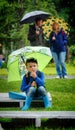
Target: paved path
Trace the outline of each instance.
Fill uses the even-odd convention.
[[[47,75],[46,74],[45,79],[52,79],[56,78],[56,75]],[[68,75],[68,79],[75,79],[75,75]],[[0,79],[6,79],[7,81],[7,76],[0,76]]]
[[[0,75],[0,79],[6,79],[7,81],[7,76],[4,76]]]
[[[44,77],[47,79],[53,79],[57,77],[54,75],[48,75]],[[75,75],[68,75],[68,79],[75,79]]]

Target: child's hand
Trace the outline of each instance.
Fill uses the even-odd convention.
[[[34,78],[36,78],[37,77],[36,72],[31,72],[31,76]]]
[[[33,87],[37,86],[36,82],[34,80],[31,84],[32,88]]]

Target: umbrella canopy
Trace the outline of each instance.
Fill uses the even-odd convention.
[[[30,12],[24,15],[20,22],[20,23],[24,24],[25,22],[25,24],[35,22],[35,19],[38,17],[40,17],[44,20],[50,16],[50,14],[46,12],[42,11],[33,11],[31,12]]]
[[[46,47],[36,46],[34,47],[30,46],[26,46],[26,47],[19,49],[11,53],[8,57],[8,81],[15,81],[22,80],[23,77],[27,72],[25,64],[26,59],[29,58],[33,57],[37,59],[38,63],[38,69],[42,71],[46,66],[49,62],[51,60],[52,56],[50,49],[51,48]]]

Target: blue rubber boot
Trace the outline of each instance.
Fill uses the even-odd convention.
[[[23,106],[22,110],[28,110],[30,107],[30,103],[31,105],[32,98],[27,96],[26,99],[25,105]]]
[[[44,101],[45,108],[50,108],[52,105],[52,103],[49,99],[48,95],[47,95],[43,97],[43,101]]]

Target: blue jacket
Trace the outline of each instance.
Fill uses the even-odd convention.
[[[21,91],[26,91],[26,94],[28,90],[31,86],[31,84],[34,80],[37,84],[37,87],[44,86],[44,81],[45,83],[44,79],[44,75],[43,72],[37,71],[36,74],[37,72],[37,76],[38,77],[34,78],[30,76],[30,73],[29,73],[25,75],[24,75],[21,86]]]
[[[56,36],[55,32],[51,32],[50,37],[50,43],[52,46],[52,51],[58,53],[66,51],[66,44],[68,43],[68,39],[66,33],[65,35],[65,31],[64,33],[61,29],[60,31]],[[55,36],[56,40],[52,40],[52,37]]]

